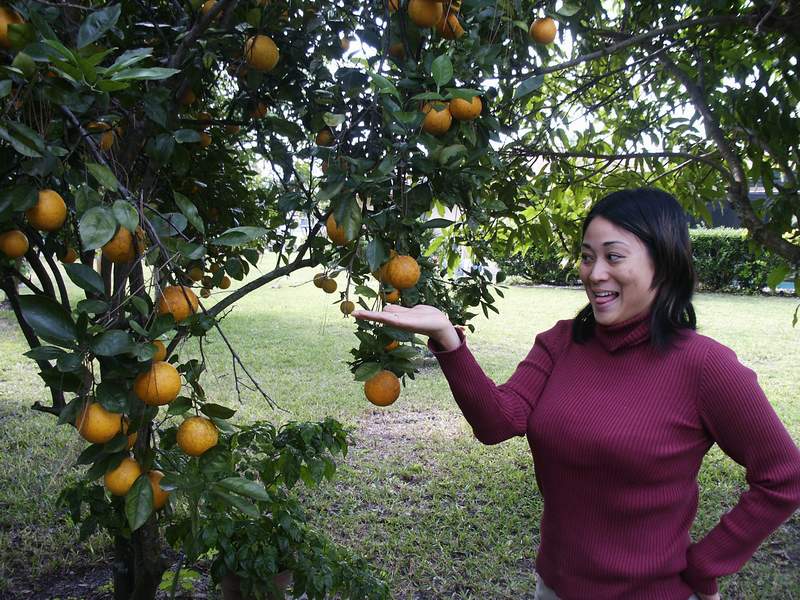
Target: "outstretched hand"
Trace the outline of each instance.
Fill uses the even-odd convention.
[[[390,304],[381,311],[356,310],[351,315],[356,318],[373,321],[408,331],[428,336],[446,349],[457,346],[459,342],[454,328],[446,314],[433,306],[425,305],[418,305],[411,308]],[[455,339],[455,346],[452,345]]]

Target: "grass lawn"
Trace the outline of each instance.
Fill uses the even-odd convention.
[[[354,342],[352,319],[343,319],[332,299],[308,283],[312,273],[306,271],[249,295],[223,322],[241,357],[283,411],[270,411],[262,398],[246,390],[238,404],[227,349],[216,335],[204,346],[210,367],[205,383],[213,401],[239,408],[238,419],[317,420],[329,414],[352,426],[355,443],[334,484],[312,493],[302,492],[316,525],[384,570],[396,598],[533,598],[534,583],[532,575],[542,506],[526,441],[522,437],[491,448],[478,443],[460,414],[434,361],[427,360],[415,381],[410,381],[395,405],[379,410],[368,403],[345,365]],[[27,348],[8,311],[0,312],[0,597],[28,598],[48,581],[44,597],[55,597],[59,577],[88,582],[83,598],[104,579],[86,572],[107,558],[107,541],[99,535],[80,545],[75,542],[76,532],[53,502],[65,481],[78,475],[71,465],[85,444],[70,427],[56,428],[54,418],[28,409],[35,400],[48,398],[33,363],[20,355]],[[800,400],[797,396],[797,360],[800,355],[800,329],[790,327],[796,299],[699,295],[696,302],[700,331],[732,347],[743,362],[755,370],[770,400],[796,442],[800,442]],[[468,336],[471,348],[489,375],[503,381],[523,358],[537,333],[574,314],[586,299],[580,290],[510,287],[499,304],[501,315],[474,321],[478,331]],[[800,598],[800,513],[770,537],[739,574],[721,579],[722,597],[727,599]],[[700,472],[701,500],[694,536],[711,528],[746,487],[743,470],[714,447]],[[195,353],[197,348],[191,341],[181,351]]]

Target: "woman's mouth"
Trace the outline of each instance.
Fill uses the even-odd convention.
[[[592,294],[593,298],[593,302],[596,307],[606,307],[612,303],[618,298],[619,294],[618,292],[606,291],[593,291]]]

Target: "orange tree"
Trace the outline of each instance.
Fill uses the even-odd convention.
[[[771,118],[773,111],[798,96],[790,58],[797,48],[796,7],[785,2],[585,3],[394,0],[373,3],[272,0],[53,2],[19,0],[0,7],[1,96],[0,149],[4,163],[0,210],[0,281],[52,399],[33,408],[53,414],[91,443],[77,461],[87,466],[86,481],[63,493],[84,534],[103,526],[113,537],[115,598],[153,598],[166,565],[161,552],[164,539],[189,561],[211,555],[213,576],[260,595],[275,589],[282,571],[292,571],[294,594],[381,597],[388,592],[366,567],[309,529],[288,491],[299,479],[312,486],[334,473],[334,457],[347,451],[346,433],[337,422],[231,425],[233,410],[207,397],[202,384],[204,357],[189,355],[184,341],[216,329],[231,353],[235,382],[254,386],[272,404],[216,321],[221,312],[258,287],[301,268],[320,266],[313,280],[345,313],[390,302],[436,304],[458,325],[492,309],[501,279],[481,267],[492,253],[507,253],[556,238],[569,251],[590,198],[620,185],[665,182],[696,213],[723,194],[758,241],[787,260],[783,275],[797,264],[797,114]],[[359,324],[351,367],[373,404],[388,405],[400,394],[400,377],[413,377],[416,339],[399,330]],[[277,265],[206,308],[203,298],[247,276],[265,250],[277,256]],[[754,178],[763,181],[772,201],[753,204],[747,187]],[[773,102],[735,82],[759,81]],[[698,111],[706,134],[693,125],[694,112],[677,114],[675,105]],[[69,297],[63,273],[81,290],[81,298]],[[461,270],[462,248],[468,248],[474,267]],[[746,119],[754,109],[770,119]]]

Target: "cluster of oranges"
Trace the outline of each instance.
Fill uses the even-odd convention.
[[[200,296],[207,299],[210,295],[214,280],[214,277],[222,267],[219,263],[211,263],[206,272],[201,264],[196,263],[191,265],[186,274],[191,281],[201,284]],[[225,290],[230,287],[232,282],[227,275],[223,275],[219,280],[217,284],[218,288]]]
[[[433,135],[438,136],[445,134],[450,128],[454,119],[458,121],[472,121],[480,115],[483,107],[481,99],[477,96],[473,96],[470,100],[455,98],[448,102],[441,102],[425,103],[422,108],[422,112],[426,115],[422,125],[423,130]]]
[[[166,360],[167,352],[165,345],[159,339],[153,342],[155,353],[148,369],[138,374],[134,381],[133,390],[138,399],[148,406],[161,406],[169,404],[177,398],[181,388],[181,377],[176,368]],[[80,435],[91,443],[100,444],[106,443],[121,433],[127,434],[128,426],[127,419],[121,414],[110,412],[97,402],[87,402],[75,423]],[[183,421],[177,430],[177,444],[186,455],[197,457],[218,444],[219,430],[211,420],[200,416],[192,416]],[[164,289],[158,305],[158,313],[162,315],[171,314],[177,323],[185,320],[197,311],[199,304],[197,296],[187,286],[169,286]],[[117,467],[105,473],[104,484],[112,495],[125,496],[143,471],[136,459],[126,456]],[[163,475],[159,470],[147,472],[153,491],[153,505],[155,509],[163,508],[169,493],[160,488],[158,483]],[[127,450],[135,444],[137,433],[128,434]]]
[[[39,191],[36,203],[25,212],[27,222],[35,229],[45,232],[54,232],[59,230],[67,219],[67,206],[60,194],[52,189],[44,189]],[[29,241],[25,233],[18,229],[11,229],[0,234],[0,252],[9,258],[15,259],[24,256],[29,248]],[[68,247],[65,257],[65,262],[72,262],[78,257],[74,249]]]

